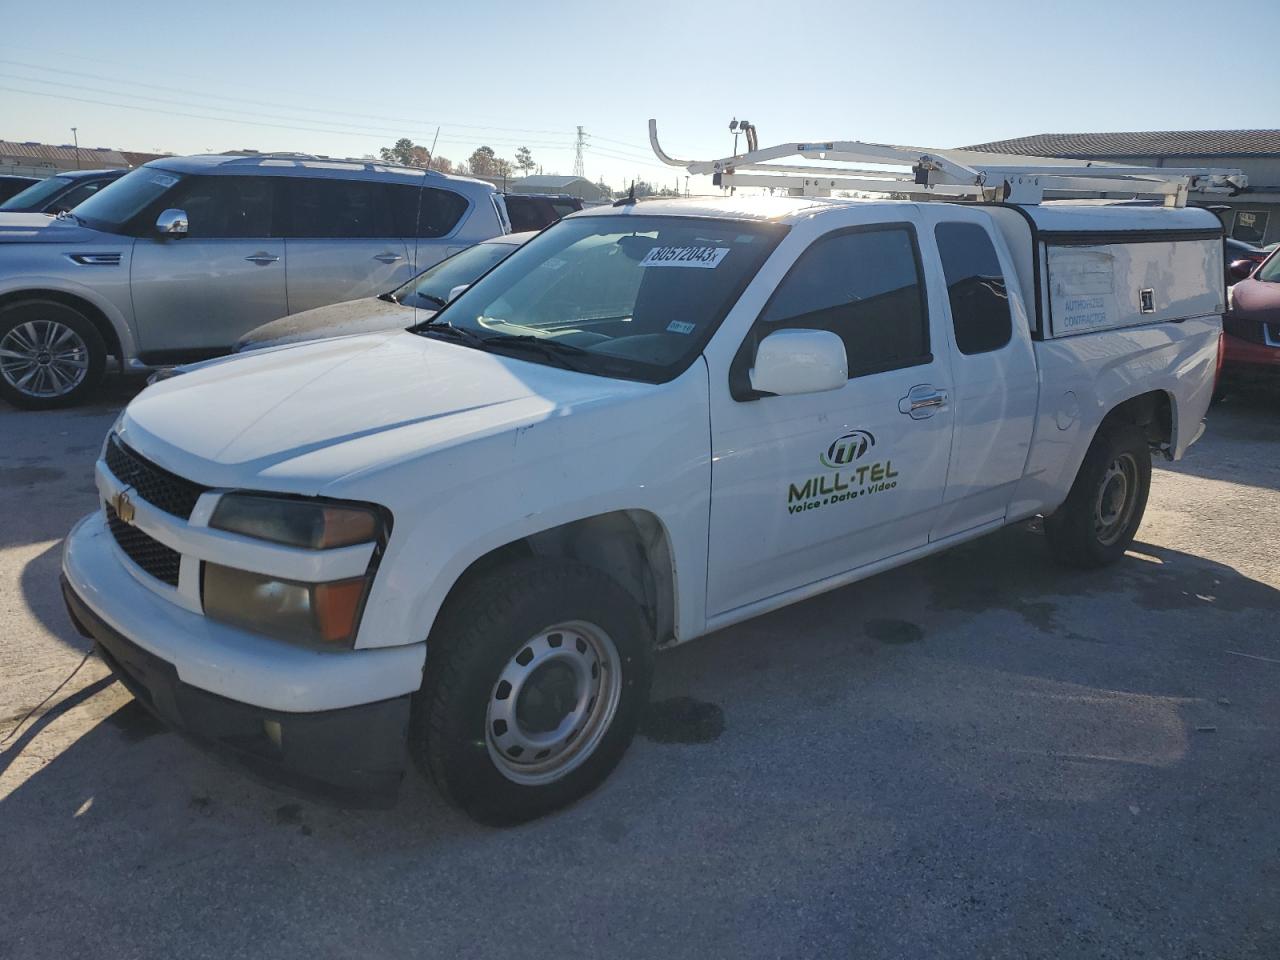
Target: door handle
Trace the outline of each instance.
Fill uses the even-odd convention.
[[[274,255],[264,252],[259,252],[245,258],[246,261],[261,265],[268,265],[279,261],[279,256]]]
[[[401,255],[389,252],[372,257],[372,258],[385,264],[389,264],[397,262],[403,259]]]
[[[927,384],[921,384],[911,388],[907,395],[900,399],[898,407],[900,412],[914,419],[922,419],[932,416],[945,405],[948,399],[946,392]]]

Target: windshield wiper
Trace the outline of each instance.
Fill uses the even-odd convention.
[[[580,347],[554,340],[550,338],[532,335],[499,335],[481,338],[488,349],[501,349],[512,348],[519,352],[536,353],[565,368],[585,373],[588,368],[576,360],[577,357],[592,356],[589,352]]]
[[[429,321],[411,329],[414,333],[458,342],[484,349],[493,338],[481,336],[467,329],[453,326],[443,322]]]
[[[420,291],[415,291],[415,295],[420,298],[435,304],[442,308],[447,305],[447,300],[432,294]]]

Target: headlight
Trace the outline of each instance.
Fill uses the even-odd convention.
[[[364,577],[325,583],[297,583],[207,562],[203,566],[203,601],[206,615],[217,620],[280,639],[317,646],[350,645],[354,640],[371,574]]]
[[[221,498],[209,522],[210,527],[282,544],[313,549],[325,549],[377,541],[384,534],[382,519],[373,508],[360,505],[339,504],[320,501],[256,495],[228,494]]]
[[[364,504],[252,494],[226,494],[220,500],[209,522],[210,527],[262,540],[313,550],[323,550],[369,543],[377,543],[364,576],[328,582],[303,583],[207,562],[203,563],[202,586],[203,608],[208,617],[256,632],[294,642],[326,647],[352,644],[389,528],[389,518],[380,509]]]

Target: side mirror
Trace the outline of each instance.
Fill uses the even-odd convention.
[[[1231,278],[1236,281],[1247,279],[1252,273],[1257,265],[1253,261],[1246,259],[1240,259],[1232,262],[1229,266],[1228,273]]]
[[[186,212],[180,209],[172,208],[163,211],[158,217],[155,225],[158,233],[171,236],[181,236],[187,234],[189,225]]]
[[[789,329],[774,332],[765,337],[758,346],[754,366],[749,374],[753,390],[776,395],[793,395],[821,392],[842,388],[848,381],[848,363],[843,341],[832,332],[808,329]]]
[[[458,298],[471,284],[459,284],[450,289],[446,302],[451,302]]]

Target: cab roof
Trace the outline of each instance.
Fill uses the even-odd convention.
[[[877,198],[750,197],[729,196],[724,197],[668,198],[639,201],[633,204],[596,206],[574,213],[571,217],[623,215],[675,216],[774,222],[791,224],[829,211],[870,204],[892,207],[915,203],[953,202],[958,206],[983,208],[992,206],[962,201],[920,201]],[[1097,232],[1168,230],[1221,230],[1221,223],[1212,212],[1196,207],[1168,207],[1141,201],[1072,199],[1048,201],[1035,205],[1018,205],[1041,230]]]

